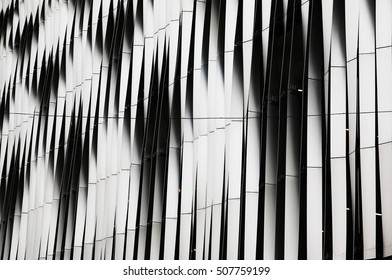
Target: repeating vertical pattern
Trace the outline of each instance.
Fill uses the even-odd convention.
[[[369,259],[392,256],[392,29],[392,2],[387,0],[30,0],[0,0],[0,249],[1,259]]]

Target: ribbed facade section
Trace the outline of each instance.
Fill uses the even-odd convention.
[[[372,259],[392,256],[392,0],[62,0],[0,0],[0,259]]]

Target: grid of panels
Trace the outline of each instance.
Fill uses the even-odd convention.
[[[1,259],[368,259],[392,256],[392,14],[392,2],[387,0],[119,0],[0,0],[0,249]]]

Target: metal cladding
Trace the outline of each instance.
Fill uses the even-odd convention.
[[[392,255],[392,3],[388,0],[132,0],[1,0],[0,5],[0,249],[1,259],[363,259],[384,258]]]

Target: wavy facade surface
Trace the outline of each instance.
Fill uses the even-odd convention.
[[[1,259],[365,259],[392,256],[392,3],[388,0],[117,0],[1,0],[0,5],[0,249]]]

